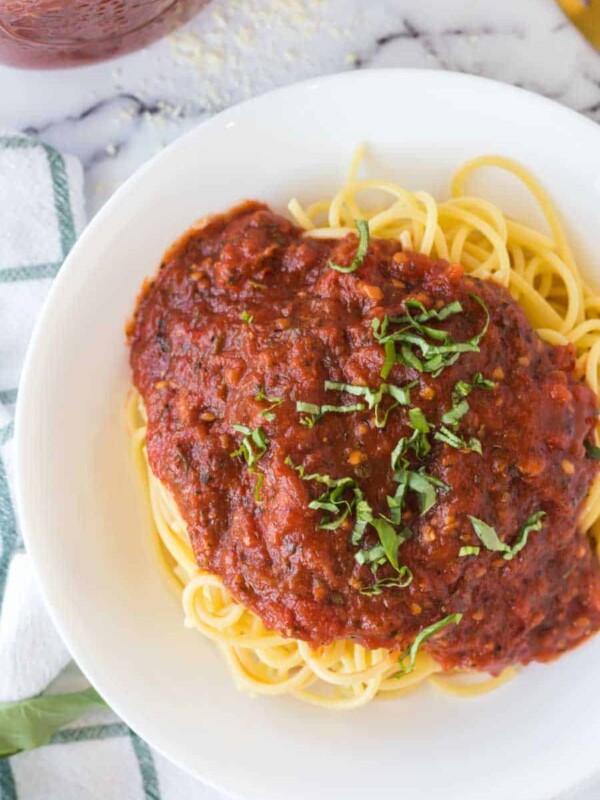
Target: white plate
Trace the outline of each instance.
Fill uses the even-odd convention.
[[[77,662],[118,714],[155,748],[189,771],[231,794],[255,800],[305,800],[313,796],[336,800],[393,800],[545,800],[587,778],[600,767],[599,637],[551,666],[532,666],[499,692],[474,700],[457,700],[428,687],[397,702],[375,703],[354,712],[329,712],[286,698],[252,698],[238,692],[212,644],[182,625],[182,611],[161,582],[147,540],[147,519],[129,457],[123,406],[130,379],[123,328],[143,278],[153,273],[165,248],[197,218],[248,197],[262,198],[282,210],[291,193],[306,201],[338,186],[357,142],[372,143],[371,171],[440,193],[447,188],[450,173],[464,158],[495,151],[521,160],[541,178],[563,210],[585,269],[592,270],[600,219],[600,131],[594,124],[556,104],[514,88],[472,77],[428,71],[382,70],[324,78],[279,90],[232,109],[205,123],[164,151],[115,194],[82,236],[58,276],[32,341],[22,381],[17,415],[18,501],[24,535],[56,624]],[[523,211],[523,199],[500,185],[495,191]]]

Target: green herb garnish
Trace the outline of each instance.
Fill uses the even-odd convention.
[[[463,352],[479,352],[479,343],[487,331],[490,319],[489,312],[484,302],[475,294],[469,295],[484,309],[486,320],[480,332],[465,342],[456,342],[447,331],[421,324],[430,319],[441,321],[464,310],[458,300],[438,310],[427,310],[420,301],[410,300],[405,301],[406,314],[394,317],[385,316],[383,320],[375,319],[372,322],[373,333],[376,340],[385,347],[385,359],[381,374],[384,379],[388,376],[394,362],[399,362],[411,367],[420,372],[431,373],[435,378],[447,367],[455,363]],[[399,324],[403,326],[398,330],[388,333],[389,324]],[[410,313],[413,308],[421,312],[417,316]],[[392,345],[394,350],[394,359],[392,362]]]
[[[235,431],[244,434],[240,447],[231,453],[231,457],[236,457],[241,456],[249,467],[253,467],[263,456],[267,451],[269,440],[261,426],[251,429],[244,425],[233,423],[232,426]]]
[[[398,552],[400,544],[404,540],[396,531],[392,524],[383,518],[371,519],[370,523],[376,530],[387,559],[392,565],[398,573],[400,569],[398,562]]]
[[[273,421],[276,417],[272,410],[283,404],[283,399],[275,396],[267,396],[263,387],[261,386],[255,397],[256,401],[265,401],[271,404],[268,407],[260,412],[262,417],[268,421]]]
[[[422,469],[416,472],[412,471],[406,471],[408,488],[417,493],[420,513],[422,516],[430,510],[437,501],[437,489],[442,489],[447,492],[450,487],[443,481],[427,473]]]
[[[487,390],[492,390],[496,386],[495,382],[484,378],[481,372],[477,372],[473,376],[470,383],[463,381],[458,381],[455,385],[452,396],[453,400],[453,403],[458,403],[463,398],[467,397],[473,389],[479,388]]]
[[[441,332],[436,329],[423,328],[420,323],[430,320],[434,320],[443,321],[449,317],[458,313],[462,313],[463,309],[460,301],[454,301],[444,306],[440,309],[427,309],[421,301],[410,299],[405,302],[406,308],[420,310],[420,314],[416,317],[407,315],[403,317],[392,318],[392,321],[403,322],[409,316],[413,324],[420,329],[428,331],[433,329],[437,335]]]
[[[383,589],[396,587],[399,588],[406,588],[413,581],[413,575],[410,569],[406,566],[402,566],[399,571],[398,575],[394,577],[377,580],[373,585],[361,588],[359,591],[362,595],[369,596],[382,595]]]
[[[439,430],[435,432],[434,439],[444,443],[458,450],[469,451],[475,452],[482,456],[482,449],[480,439],[471,436],[468,440],[459,436],[445,426],[442,425]]]
[[[424,515],[437,503],[437,489],[447,491],[450,487],[443,481],[425,472],[425,466],[417,470],[412,469],[406,455],[411,448],[419,460],[423,459],[429,452],[431,448],[428,437],[433,428],[419,407],[409,408],[408,417],[409,424],[413,429],[413,434],[409,437],[401,437],[391,454],[391,467],[394,474],[393,479],[398,485],[393,497],[388,496],[387,500],[390,511],[390,520],[396,525],[400,523],[406,492],[410,490],[417,494],[420,514]]]
[[[596,445],[586,441],[584,444],[586,453],[588,459],[596,460],[600,460],[600,447]]]
[[[233,458],[241,456],[249,468],[249,472],[257,477],[254,493],[255,502],[260,502],[260,492],[264,479],[264,475],[255,468],[256,463],[263,457],[267,450],[269,444],[269,440],[261,426],[251,429],[243,425],[233,423],[232,426],[237,432],[244,434],[240,447],[229,454]]]
[[[46,744],[57,730],[70,723],[90,709],[106,707],[106,703],[92,687],[82,691],[67,694],[45,695],[15,702],[0,703],[0,759],[8,757]]]
[[[409,409],[408,415],[409,419],[409,423],[414,430],[427,435],[431,430],[431,425],[426,418],[422,410],[418,407],[414,407]]]
[[[547,513],[543,511],[538,511],[528,518],[520,530],[516,540],[510,552],[503,557],[507,560],[510,560],[526,546],[529,534],[541,530],[543,524],[542,519]]]
[[[461,419],[469,410],[469,405],[468,400],[464,399],[452,406],[452,408],[442,416],[442,423],[449,425],[452,427],[457,427]]]
[[[356,252],[354,258],[349,266],[342,266],[335,263],[329,259],[329,267],[342,273],[351,273],[357,270],[362,264],[368,249],[369,243],[369,226],[367,220],[355,220],[355,225],[358,231],[359,240]]]
[[[364,548],[358,551],[355,555],[355,560],[361,565],[371,565],[372,571],[374,572],[378,566],[383,565],[386,561],[385,551],[381,544],[377,544],[370,548]]]
[[[244,322],[249,325],[252,325],[254,317],[248,311],[244,310],[240,313],[240,319]]]
[[[481,547],[477,546],[462,546],[459,551],[459,557],[474,556],[479,555]]]
[[[262,503],[261,492],[264,481],[264,474],[258,470],[253,468],[249,468],[249,472],[254,475],[256,479],[254,491],[254,499],[256,503]]]
[[[385,427],[390,412],[399,405],[406,406],[410,404],[410,390],[416,385],[416,381],[404,386],[396,386],[392,384],[384,383],[374,390],[367,386],[358,385],[329,381],[325,381],[324,388],[329,391],[345,392],[355,396],[364,398],[368,409],[375,411],[375,425],[379,428]],[[380,405],[385,395],[389,395],[393,400],[393,404],[384,412],[383,417],[379,415]]]
[[[480,372],[474,374],[470,383],[461,380],[456,383],[452,393],[452,408],[443,415],[441,422],[456,430],[461,420],[469,410],[470,406],[466,399],[473,389],[478,388],[489,390],[495,388],[495,382],[483,378]]]
[[[400,566],[398,560],[399,546],[413,534],[407,528],[398,533],[391,522],[382,516],[376,517],[362,491],[353,478],[347,477],[336,479],[317,473],[307,474],[303,466],[294,464],[289,455],[284,462],[294,469],[303,481],[316,481],[327,485],[327,491],[308,504],[308,509],[325,511],[319,523],[321,529],[336,530],[353,512],[356,518],[351,536],[351,543],[360,548],[355,554],[356,563],[370,566],[373,573],[380,566],[388,562],[404,579],[408,579],[406,569]],[[380,543],[369,548],[360,547],[366,530],[369,525],[376,529]]]
[[[356,404],[340,405],[336,406],[332,405],[318,405],[301,401],[297,401],[295,410],[306,415],[300,418],[300,424],[301,424],[311,429],[326,413],[349,413],[366,410],[366,406],[360,403]]]
[[[454,613],[438,621],[423,629],[417,636],[413,642],[400,656],[398,660],[401,672],[395,675],[396,678],[400,678],[412,671],[414,667],[418,650],[421,645],[448,625],[453,624],[459,624],[462,618],[462,613]]]
[[[320,510],[325,512],[319,523],[320,529],[335,530],[343,523],[359,501],[363,500],[362,492],[357,485],[353,478],[347,477],[336,479],[332,478],[328,475],[318,473],[306,474],[303,465],[295,465],[289,455],[285,460],[286,464],[295,470],[303,481],[314,481],[325,485],[327,489],[323,494],[308,504],[308,508],[312,510]],[[352,490],[352,496],[349,500],[343,495],[347,490]]]
[[[389,340],[384,343],[384,363],[380,372],[380,376],[385,380],[387,379],[396,361],[396,351],[394,341]],[[378,319],[373,320],[373,324],[380,323]]]
[[[402,465],[408,466],[405,456],[408,451],[412,449],[415,453],[418,459],[423,459],[430,451],[431,447],[428,436],[432,429],[431,425],[420,408],[414,407],[408,410],[408,420],[409,424],[413,429],[413,434],[409,437],[402,437],[398,442],[391,455],[391,465],[394,472]]]
[[[495,529],[483,521],[470,515],[468,517],[477,536],[486,548],[491,551],[500,552],[506,552],[510,550],[509,546],[501,541]]]
[[[410,403],[410,390],[416,385],[416,381],[404,386],[397,386],[383,382],[376,390],[366,386],[329,381],[325,381],[324,385],[325,391],[338,391],[364,398],[366,404],[360,403],[345,405],[318,405],[301,401],[296,402],[296,410],[306,415],[300,419],[300,424],[312,428],[326,413],[347,413],[373,409],[375,413],[375,425],[379,428],[385,427],[390,412],[395,408],[401,405],[405,406]],[[380,405],[385,395],[391,396],[393,402],[385,411],[380,414]]]
[[[540,510],[529,517],[521,528],[513,546],[508,545],[500,539],[495,529],[480,519],[470,516],[468,516],[474,531],[487,550],[503,553],[504,560],[511,560],[526,546],[529,534],[542,529],[542,520],[546,513]]]

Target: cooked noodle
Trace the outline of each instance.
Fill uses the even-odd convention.
[[[358,180],[362,150],[356,152],[346,184],[332,199],[319,201],[304,209],[295,198],[288,205],[290,214],[307,236],[335,239],[355,231],[355,219],[368,219],[371,236],[401,240],[405,249],[462,264],[469,274],[501,283],[522,306],[541,338],[553,345],[573,343],[577,354],[576,371],[598,393],[600,358],[600,299],[580,275],[553,205],[533,176],[517,163],[498,156],[484,156],[468,162],[457,171],[451,182],[451,198],[439,203],[425,191],[410,192],[386,180]],[[198,569],[183,520],[170,493],[153,474],[148,463],[146,447],[146,414],[140,395],[133,389],[128,400],[128,416],[136,459],[148,491],[155,528],[156,549],[167,580],[182,599],[186,625],[197,629],[217,643],[239,688],[259,694],[291,694],[303,700],[329,708],[354,708],[375,699],[399,696],[430,678],[437,687],[454,694],[473,696],[500,686],[516,672],[512,667],[497,677],[473,682],[474,675],[441,672],[440,666],[425,652],[419,652],[412,672],[399,678],[398,651],[381,649],[370,650],[347,640],[316,648],[266,629],[259,617],[235,600],[217,577]],[[484,199],[466,194],[466,183],[473,173],[482,168],[499,168],[519,178],[535,198],[548,224],[548,235],[506,216],[497,206]],[[600,530],[600,480],[594,482],[582,512],[581,527],[598,541]],[[361,197],[376,192],[387,200],[376,207],[368,207]]]

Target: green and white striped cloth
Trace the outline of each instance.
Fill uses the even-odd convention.
[[[53,626],[40,595],[21,538],[13,500],[13,420],[21,368],[31,332],[52,281],[84,225],[83,173],[78,161],[30,138],[0,133],[0,702],[21,700],[41,693],[66,693],[84,689],[88,684],[73,662]],[[106,707],[90,711],[55,734],[47,745],[0,760],[0,800],[218,800],[219,796],[160,757]],[[0,714],[0,741],[4,732]]]

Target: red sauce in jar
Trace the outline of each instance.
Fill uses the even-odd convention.
[[[600,628],[600,569],[589,538],[577,527],[582,504],[598,469],[583,448],[595,425],[598,400],[588,386],[573,377],[573,350],[542,343],[504,287],[466,276],[460,266],[401,251],[399,242],[373,239],[358,270],[348,275],[330,268],[329,261],[349,265],[358,247],[354,234],[339,240],[313,240],[260,203],[248,202],[190,231],[166,254],[157,277],[144,288],[129,332],[134,381],[148,409],[148,452],[152,470],[174,495],[189,531],[199,566],[219,576],[237,600],[258,614],[269,628],[316,645],[349,638],[370,648],[406,646],[425,627],[455,612],[464,617],[424,646],[445,667],[484,668],[495,672],[512,663],[551,659]],[[395,493],[390,457],[400,438],[412,435],[407,406],[391,408],[385,427],[376,427],[373,410],[325,414],[311,427],[302,424],[296,402],[336,405],[354,403],[361,398],[325,389],[325,381],[378,388],[385,350],[373,335],[371,320],[405,313],[407,299],[417,299],[429,310],[459,301],[463,311],[433,323],[462,343],[482,330],[486,312],[474,295],[487,307],[491,320],[477,352],[465,352],[436,376],[396,362],[386,381],[399,387],[414,382],[410,399],[436,428],[450,408],[457,381],[471,382],[478,372],[495,387],[471,391],[459,428],[460,437],[479,439],[482,454],[430,438],[432,448],[416,465],[448,486],[422,516],[415,493],[407,495],[401,523],[414,533],[399,549],[398,560],[412,570],[413,582],[369,596],[360,591],[397,574],[391,563],[382,563],[375,572],[356,561],[352,514],[333,531],[319,527],[323,512],[307,508],[326,488],[292,467],[301,464],[309,473],[352,478],[376,514],[389,514],[386,497]],[[507,546],[513,546],[525,522],[539,510],[545,513],[541,527],[511,561],[486,548],[475,534],[469,515],[487,522]],[[243,438],[233,424],[262,429],[269,444],[252,472],[240,457],[231,457]],[[263,395],[282,400],[265,419]],[[364,535],[364,547],[377,546],[377,532],[370,526]],[[479,555],[459,556],[464,547],[480,547]],[[259,502],[255,499],[257,472],[263,475]]]
[[[0,61],[14,66],[33,68],[52,68],[70,66],[111,58],[145,46],[189,19],[208,0],[0,0]]]

